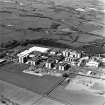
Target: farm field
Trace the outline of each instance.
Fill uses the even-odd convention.
[[[13,64],[11,64],[7,65],[9,64],[2,66],[0,69],[0,80],[7,81],[5,82],[11,83],[17,86],[28,89],[29,90],[30,90],[39,94],[42,94],[43,95],[48,93],[51,89],[55,88],[58,83],[59,85],[59,82],[63,81],[64,78],[61,77],[57,78],[59,77],[47,76],[40,77],[36,76],[23,73],[22,70],[24,70],[23,66],[21,66]]]
[[[104,21],[104,4],[100,2],[97,0],[97,2],[94,2],[94,0],[84,0],[86,1],[80,0],[71,0],[69,3],[69,0],[64,0],[66,1],[59,2],[59,0],[50,1],[46,0],[43,1],[39,0],[35,1],[37,0],[31,1],[33,0],[28,1],[20,0],[17,2],[14,0],[7,0],[5,3],[5,0],[0,0],[0,43],[9,41],[14,40],[15,40],[35,39],[36,40],[42,38],[51,39],[62,44],[62,43],[69,46],[77,47],[82,46],[87,43],[91,41],[93,41],[97,39],[103,39],[104,37],[104,30],[105,26]],[[42,30],[37,31],[36,28],[41,28]],[[80,8],[84,9],[84,11],[80,10],[77,9]],[[59,26],[53,27],[53,26],[55,24]],[[65,32],[66,29],[70,33]],[[60,34],[57,33],[61,32],[60,33]]]
[[[56,101],[47,97],[45,97],[36,93],[33,93],[33,92],[23,88],[21,88],[15,85],[5,82],[0,80],[0,97],[3,96],[8,99],[12,100],[12,101],[22,105],[49,105],[50,102],[50,105],[60,105],[58,104],[62,105],[66,105],[58,101]],[[1,101],[0,104],[0,105],[4,105]]]
[[[22,105],[30,105],[40,98],[42,96],[40,95],[39,95],[30,91],[24,89],[11,84],[0,80],[0,96],[3,96],[14,101],[15,102],[16,102]]]

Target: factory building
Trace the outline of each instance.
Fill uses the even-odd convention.
[[[100,63],[92,59],[90,59],[87,63],[86,61],[86,66],[91,67],[97,67],[95,68],[99,67],[99,65]]]
[[[71,51],[69,57],[78,59],[79,58],[81,57],[81,54],[75,51]]]
[[[27,61],[27,64],[34,65],[34,66],[38,65],[41,61],[40,57],[34,57],[30,59]]]
[[[29,52],[37,51],[42,53],[46,53],[49,49],[50,48],[41,47],[33,46],[35,47],[31,47],[29,50]]]
[[[80,58],[78,64],[77,63],[78,68],[80,66],[85,66],[87,61],[89,60],[89,57],[87,56]]]
[[[47,68],[52,69],[53,68],[55,63],[56,63],[55,60],[56,59],[50,58],[46,61],[45,66]]]
[[[52,59],[57,63],[63,60],[64,58],[62,55],[60,56],[53,56]]]
[[[54,62],[52,61],[48,61],[45,63],[45,67],[49,69],[52,69],[54,66]]]
[[[62,71],[68,70],[69,66],[67,63],[59,63],[58,65],[58,69]]]
[[[70,57],[66,57],[65,60],[65,61],[70,62],[72,62],[74,59]]]
[[[69,57],[70,53],[68,49],[67,49],[62,52],[64,57]]]
[[[53,55],[55,55],[59,53],[60,51],[60,49],[56,48],[54,48],[50,50],[50,54]]]
[[[19,63],[25,63],[28,56],[29,55],[29,51],[28,50],[24,50],[26,51],[19,53],[21,54],[16,55],[19,57]]]
[[[50,51],[50,54],[53,55],[57,54],[57,51],[54,49]]]
[[[27,57],[28,57],[30,53],[37,51],[37,52],[46,53],[49,49],[50,48],[39,47],[35,46],[33,47],[32,47],[29,49],[22,52],[18,54],[17,55],[19,59],[19,63],[25,63],[27,61]]]
[[[105,58],[101,58],[100,61],[105,64]]]
[[[4,59],[0,59],[0,65],[6,62],[6,60]]]
[[[37,51],[34,51],[30,53],[29,57],[32,57],[30,58],[41,56],[41,52]]]
[[[71,49],[67,49],[63,51],[63,56],[66,57],[70,57],[76,59],[80,58],[81,56],[81,54],[76,51],[70,50]]]

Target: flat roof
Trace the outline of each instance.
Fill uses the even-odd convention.
[[[50,48],[41,47],[33,46],[35,47],[31,47],[29,50],[30,52],[35,51],[43,52],[43,53],[48,51],[49,49]]]
[[[4,59],[0,59],[0,63],[6,60]]]
[[[30,53],[34,51],[38,51],[43,53],[47,52],[50,48],[41,47],[36,46],[29,48],[29,49],[22,52],[16,55],[19,56],[23,56]]]
[[[29,50],[26,50],[18,54],[16,55],[18,56],[23,56],[27,54],[29,54]]]

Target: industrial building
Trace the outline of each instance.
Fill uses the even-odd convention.
[[[7,61],[4,59],[0,59],[0,65],[4,63],[5,62]]]
[[[45,67],[49,69],[52,69],[54,67],[55,61],[51,60],[49,60],[45,63]]]
[[[86,66],[91,67],[97,67],[95,68],[99,67],[100,62],[96,61],[92,59],[90,59],[87,63],[86,61]]]
[[[32,47],[29,49],[22,52],[18,54],[17,55],[19,59],[19,63],[25,63],[27,58],[28,58],[29,54],[36,51],[38,52],[45,53],[49,50],[49,48],[41,47],[33,46],[35,47]]]
[[[61,55],[59,56],[52,56],[52,59],[55,60],[56,64],[57,63],[63,60],[65,58]]]
[[[70,57],[75,59],[79,59],[81,56],[81,54],[76,51],[69,49],[67,49],[62,52],[64,57]]]
[[[59,48],[52,48],[49,53],[52,55],[53,55],[57,54],[61,52]]]
[[[38,72],[36,73],[40,75],[44,74],[48,74],[47,73],[52,75],[52,74],[56,75],[57,73],[63,75],[61,74],[66,73],[70,71],[70,68],[75,67],[88,67],[86,68],[90,67],[89,69],[92,67],[92,68],[96,68],[100,67],[101,63],[105,63],[105,58],[99,57],[101,58],[97,58],[97,56],[91,57],[85,56],[87,55],[82,55],[81,52],[79,52],[75,50],[69,49],[64,49],[66,50],[62,49],[53,48],[35,47],[37,46],[33,47],[32,47],[27,50],[24,51],[18,54],[17,53],[19,63],[24,63],[29,65],[32,66],[31,71],[30,69],[27,71],[25,72],[30,73],[36,75],[35,73]],[[84,72],[80,71],[79,73],[85,74],[86,75],[90,75],[92,73],[91,70],[85,70],[84,71]],[[85,71],[87,73],[84,73]]]
[[[60,70],[67,70],[68,66],[68,64],[71,64],[72,66],[76,66],[75,62],[76,63],[74,60],[80,58],[80,53],[77,52],[70,49],[63,50],[63,49],[61,50],[56,48],[54,49],[55,48],[50,49],[50,48],[39,47],[33,46],[35,47],[32,47],[28,50],[26,50],[18,54],[17,54],[19,61],[19,63],[24,63],[36,66],[40,64],[40,62],[41,62],[45,64],[44,67],[49,69],[53,69],[55,65],[58,65],[57,69]],[[60,55],[58,54],[59,52],[60,54]],[[60,63],[61,62],[63,63]]]
[[[68,49],[67,49],[62,52],[64,57],[69,57],[70,54]]]
[[[70,62],[72,62],[74,59],[70,57],[66,57],[65,60],[65,61]]]
[[[63,71],[68,70],[68,69],[70,66],[66,63],[58,63],[58,70]]]
[[[37,65],[41,62],[41,58],[39,57],[34,57],[30,59],[27,59],[29,60],[25,63],[36,66]]]
[[[26,60],[29,54],[29,52],[30,51],[26,50],[25,51],[18,54],[17,55],[19,59],[19,63],[25,63],[25,58]]]

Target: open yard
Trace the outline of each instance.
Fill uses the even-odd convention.
[[[65,83],[61,83],[63,84],[57,88],[50,94],[49,93],[49,97],[50,97],[65,103],[67,104],[80,105],[103,105],[104,101],[105,103],[105,99],[104,95],[99,95],[96,93],[100,90],[103,90],[102,85],[103,84],[104,86],[104,80],[103,83],[102,84],[100,83],[99,85],[97,81],[96,85],[97,83],[97,86],[95,85],[97,87],[96,91],[94,87],[93,90],[90,90],[86,88],[88,86],[84,86],[82,85],[78,82],[76,82],[76,80],[79,81],[79,80],[78,76],[79,77],[78,75],[77,77],[74,78],[76,79],[72,79],[67,85],[67,82],[65,86]],[[83,81],[84,80],[87,78],[83,77],[80,77]],[[85,80],[84,84],[88,83],[86,81]]]

